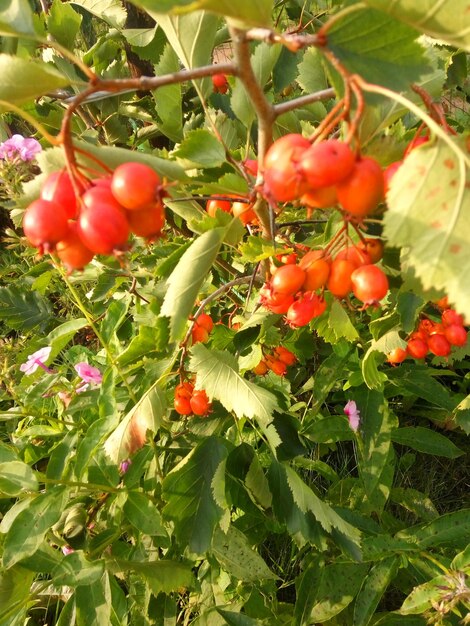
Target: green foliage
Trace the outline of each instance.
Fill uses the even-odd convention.
[[[48,625],[314,626],[453,626],[469,618],[469,512],[465,505],[470,424],[468,345],[452,346],[449,356],[389,363],[391,352],[406,349],[411,336],[446,332],[438,299],[444,295],[468,323],[468,99],[469,12],[465,2],[394,1],[336,2],[191,0],[78,0],[50,3],[0,0],[1,140],[18,134],[40,138],[43,150],[31,161],[18,155],[0,157],[1,202],[14,221],[3,229],[0,270],[0,626]],[[38,259],[21,234],[23,212],[41,193],[47,176],[65,167],[79,191],[128,161],[149,165],[162,181],[151,197],[165,214],[163,230],[147,240],[133,235],[111,255],[97,255],[82,269],[66,273],[55,254]],[[272,139],[297,132],[315,142],[332,137],[349,142],[356,155],[372,157],[383,167],[403,159],[376,213],[357,218],[337,206],[306,212],[304,199],[275,203],[262,161]],[[352,294],[336,299],[328,283],[314,292],[325,299],[326,310],[303,325],[289,324],[269,298],[282,298],[265,284],[286,259],[297,264],[308,249],[325,250],[324,260],[368,237],[383,239],[386,251],[378,263],[389,279],[387,296],[370,305]],[[209,197],[230,201],[238,195],[257,216],[247,224],[223,210],[213,217],[203,210]],[[304,179],[303,165],[278,155],[282,188]],[[228,81],[219,88],[211,79],[223,62]],[[32,372],[37,349],[52,348]],[[305,297],[305,284],[287,297]],[[144,181],[134,180],[132,190],[139,191]],[[428,142],[413,149],[416,137]]]

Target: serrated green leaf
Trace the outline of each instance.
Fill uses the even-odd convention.
[[[217,612],[223,617],[225,621],[228,626],[262,626],[264,622],[257,619],[252,618],[245,614],[237,612],[224,610],[216,607]]]
[[[17,105],[28,103],[38,97],[56,89],[67,86],[70,82],[68,78],[64,76],[51,66],[39,61],[34,61],[30,59],[24,59],[6,54],[0,54],[0,72],[2,79],[0,86],[0,100]]]
[[[54,487],[46,493],[42,493],[33,498],[25,509],[19,512],[11,524],[6,534],[3,547],[3,564],[5,568],[9,568],[23,559],[32,555],[40,546],[46,533],[50,530],[51,526],[57,522],[61,515],[67,498],[67,492],[65,487]]]
[[[224,147],[214,135],[213,133],[203,129],[196,129],[186,134],[184,139],[180,145],[172,154],[179,158],[190,162],[191,165],[195,167],[207,168],[218,167],[224,163],[226,157]]]
[[[431,0],[420,0],[419,4],[412,0],[397,0],[391,3],[387,0],[364,0],[368,5],[386,12],[422,32],[456,47],[470,51],[470,20],[468,10],[468,4],[466,0],[453,0],[452,2]]]
[[[66,556],[61,561],[57,567],[52,571],[52,584],[59,586],[67,585],[73,588],[83,585],[92,585],[98,581],[104,573],[105,563],[103,560],[88,561],[80,550]]]
[[[328,81],[321,59],[322,59],[320,51],[313,47],[307,49],[301,61],[298,66],[298,74],[297,81],[303,90],[305,92],[310,94],[327,88],[328,86]]]
[[[134,452],[142,447],[147,439],[147,433],[156,433],[159,429],[166,412],[166,400],[163,392],[159,387],[153,386],[127,414],[117,427],[106,440],[104,444],[104,450],[108,457],[116,464],[126,459]]]
[[[112,604],[108,573],[106,571],[100,579],[91,584],[78,586],[75,593],[76,619],[76,626],[100,626],[111,623],[111,610]]]
[[[250,235],[240,246],[241,258],[239,259],[241,263],[255,263],[271,257],[276,254],[276,248],[270,243],[263,238]]]
[[[70,4],[63,3],[59,0],[54,0],[51,5],[47,17],[47,28],[50,33],[60,44],[69,49],[73,50],[75,39],[79,30],[83,18],[79,13],[74,10]]]
[[[29,291],[24,287],[13,285],[13,286],[0,288],[0,317],[7,326],[16,330],[21,330],[25,331],[30,330],[38,326],[42,327],[52,319],[52,309],[48,300],[35,291]]]
[[[448,294],[450,302],[454,303],[459,312],[466,313],[470,307],[470,293],[466,287],[470,263],[467,252],[470,241],[470,176],[468,170],[468,153],[463,139],[453,137],[452,141],[461,153],[457,153],[441,140],[412,151],[394,176],[387,198],[388,210],[385,216],[385,236],[391,245],[406,247],[406,260],[421,281],[424,289],[434,288]]]
[[[243,378],[238,372],[238,366],[236,358],[227,352],[209,350],[200,343],[192,346],[189,369],[196,374],[196,388],[205,389],[210,398],[215,398],[230,412],[234,412],[238,418],[246,417],[256,419],[269,439],[271,445],[274,449],[281,444],[281,440],[271,423],[273,411],[279,408],[277,398],[269,391]]]
[[[328,324],[335,338],[332,343],[336,343],[339,339],[343,338],[348,341],[352,342],[358,339],[359,335],[356,329],[344,308],[339,301],[335,299],[330,307],[328,316],[327,317]]]
[[[193,449],[193,451],[171,470],[164,479],[162,497],[167,503],[163,510],[163,514],[174,522],[176,534],[192,553],[201,554],[208,550],[211,545],[215,529],[226,512],[219,506],[214,497],[214,481],[219,465],[224,462],[228,454],[228,447],[225,441],[216,437],[207,437]],[[218,475],[218,481],[222,480],[222,476]]]
[[[453,459],[463,455],[465,453],[445,436],[430,429],[417,426],[419,427],[405,427],[396,429],[392,433],[392,440],[396,443],[404,445],[423,453]]]
[[[83,8],[95,16],[103,20],[114,28],[121,29],[125,24],[127,13],[120,0],[73,0],[72,3]]]
[[[127,518],[133,526],[143,533],[152,536],[158,535],[161,536],[166,536],[167,534],[163,526],[160,513],[154,503],[152,503],[148,496],[144,493],[136,491],[129,491],[125,505],[124,503],[123,511]]]
[[[466,434],[470,434],[470,396],[466,396],[459,404],[455,409],[454,416],[456,423],[463,429]]]
[[[228,228],[217,228],[205,233],[196,239],[184,253],[168,280],[167,289],[161,309],[161,315],[170,318],[170,340],[174,342],[183,336],[187,321],[192,311],[200,289],[206,277],[216,258],[226,234]]]
[[[32,10],[27,0],[2,0],[0,7],[0,35],[35,35]]]
[[[216,530],[212,546],[212,551],[224,570],[236,579],[241,581],[252,582],[265,579],[275,580],[277,577],[269,568],[266,563],[260,555],[252,549],[246,536],[239,530],[231,525],[226,534],[219,529]]]
[[[408,90],[411,83],[418,81],[421,75],[429,71],[430,67],[423,47],[416,41],[417,33],[414,29],[380,11],[367,8],[347,14],[330,28],[327,35],[328,47],[351,73],[356,73],[369,82],[385,86],[396,91]]]
[[[18,460],[16,461],[0,462],[0,495],[10,497],[19,495],[23,491],[38,491],[38,482],[36,476],[30,466]]]

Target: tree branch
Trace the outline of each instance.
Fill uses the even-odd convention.
[[[282,114],[312,103],[332,98],[335,96],[335,92],[333,88],[329,88],[310,94],[304,95],[286,102],[281,103],[274,105],[274,110],[276,117]]]

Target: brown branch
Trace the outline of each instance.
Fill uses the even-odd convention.
[[[262,28],[253,28],[246,32],[246,39],[249,41],[262,41],[266,43],[274,44],[278,43],[284,46],[292,52],[296,52],[303,48],[311,46],[323,46],[325,43],[324,37],[314,34],[310,34],[288,33],[280,34],[270,29]]]
[[[332,98],[335,96],[335,92],[333,88],[328,88],[323,90],[296,98],[289,101],[274,105],[274,110],[276,117],[290,111],[312,103]]]

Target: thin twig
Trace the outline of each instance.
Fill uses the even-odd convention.
[[[312,103],[333,98],[335,96],[335,92],[333,88],[328,88],[326,89],[299,97],[286,102],[281,103],[274,105],[274,111],[276,117],[288,112]]]

